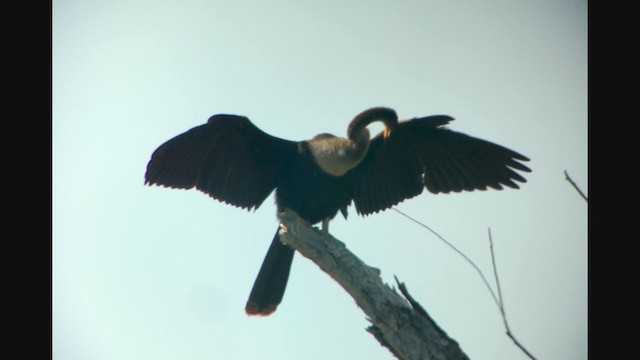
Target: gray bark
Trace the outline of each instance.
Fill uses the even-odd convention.
[[[283,226],[280,231],[280,241],[293,248],[312,261],[342,286],[366,314],[371,324],[368,329],[382,345],[386,347],[399,359],[454,360],[468,359],[455,340],[451,339],[433,320],[419,303],[410,296],[404,284],[397,282],[404,298],[382,281],[379,270],[366,264],[347,249],[343,243],[332,236],[311,227],[292,211],[286,211],[277,215]]]

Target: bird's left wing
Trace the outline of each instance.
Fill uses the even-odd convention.
[[[504,186],[519,188],[515,182],[527,182],[524,178],[512,169],[528,172],[531,170],[520,162],[530,159],[516,152],[496,144],[443,128],[453,118],[443,115],[437,115],[400,122],[387,138],[379,135],[372,140],[366,157],[356,168],[352,169],[353,183],[353,200],[358,214],[367,215],[389,208],[404,200],[420,194],[425,187],[432,193],[443,193],[479,190],[485,190],[489,187],[500,190]]]
[[[231,115],[213,115],[205,125],[198,126],[164,143],[153,153],[145,175],[145,184],[185,189],[195,188],[222,202],[248,209],[257,208],[278,185],[284,164],[296,153],[297,143],[272,136],[259,129],[247,117]]]

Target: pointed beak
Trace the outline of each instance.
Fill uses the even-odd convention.
[[[385,140],[389,138],[392,132],[390,128],[385,127],[383,134],[383,137]]]

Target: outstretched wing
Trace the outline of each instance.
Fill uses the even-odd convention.
[[[203,125],[194,128],[164,143],[153,153],[145,175],[145,184],[185,189],[195,188],[222,202],[248,209],[257,208],[278,185],[282,167],[296,153],[297,143],[272,136],[260,130],[246,117],[231,115],[214,115]]]
[[[371,142],[369,151],[365,158],[353,171],[354,180],[353,199],[358,213],[365,215],[389,208],[404,200],[420,194],[425,186],[433,194],[479,190],[485,190],[489,187],[500,190],[505,186],[513,188],[520,188],[516,182],[526,183],[526,179],[513,170],[531,172],[529,168],[520,162],[530,160],[523,155],[499,145],[440,127],[454,119],[447,116],[437,115],[400,122],[388,138],[378,135]]]

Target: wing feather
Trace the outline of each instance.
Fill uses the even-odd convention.
[[[525,183],[526,179],[514,170],[525,172],[532,171],[521,162],[530,161],[527,157],[505,147],[441,127],[453,119],[447,116],[438,115],[409,120],[399,123],[388,138],[378,135],[371,141],[368,153],[360,164],[353,170],[353,198],[358,214],[367,215],[392,207],[398,203],[421,193],[424,186],[433,194],[492,189],[502,190],[504,186],[519,189],[518,183]]]
[[[385,140],[381,135],[376,136],[370,143],[368,153],[360,164],[352,170],[353,176],[353,198],[357,213],[365,215],[380,211],[393,206],[401,201],[415,196],[421,193],[424,186],[422,178],[422,165],[414,148],[403,142],[404,137],[395,133]]]
[[[153,153],[145,175],[145,184],[185,189],[195,188],[222,202],[248,209],[257,208],[278,185],[283,168],[296,152],[297,143],[272,136],[259,129],[246,117],[231,115],[214,115],[207,122],[171,139],[163,144]]]

